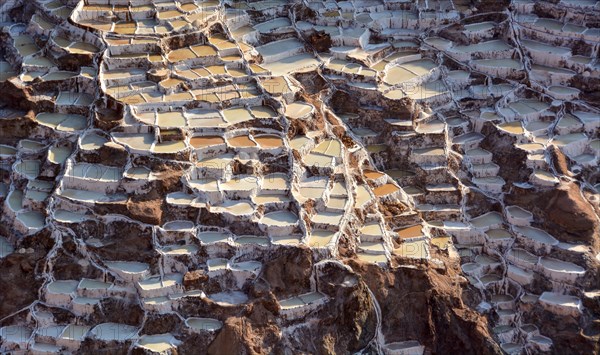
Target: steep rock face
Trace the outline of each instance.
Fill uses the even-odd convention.
[[[319,52],[323,52],[328,51],[332,45],[331,36],[324,31],[316,31],[309,35],[307,41]]]
[[[515,138],[503,133],[497,128],[491,124],[487,124],[483,127],[482,132],[485,136],[480,145],[481,148],[494,152],[492,161],[500,167],[499,174],[507,183],[516,182],[526,180],[531,173],[531,169],[526,166],[527,156],[526,152],[515,147],[516,142]]]
[[[559,316],[540,307],[534,307],[528,314],[536,323],[541,325],[540,330],[555,340],[554,354],[597,354],[600,350],[600,330],[598,326],[597,320],[591,322],[582,329],[582,321],[571,317]]]
[[[105,353],[108,353],[118,355],[124,355],[128,354],[130,348],[133,342],[132,341],[120,342],[113,341],[105,342],[93,341],[87,338],[81,345],[77,353],[80,354]]]
[[[124,147],[112,142],[106,142],[98,151],[92,152],[79,152],[81,160],[91,163],[104,164],[102,165],[121,167],[126,165],[128,160],[128,154]]]
[[[534,213],[536,222],[543,226],[545,230],[551,230],[559,240],[567,242],[584,243],[588,245],[597,246],[598,242],[599,223],[592,207],[587,200],[585,200],[580,191],[580,187],[576,183],[562,183],[558,188],[539,191],[532,191],[519,189],[506,196],[506,201],[511,204],[516,204]]]
[[[239,354],[243,355],[250,354],[256,354],[257,352],[253,350],[255,347],[255,340],[245,336],[250,334],[252,330],[245,320],[239,317],[231,317],[226,320],[221,331],[210,345],[206,353],[215,355],[224,353],[233,354]]]
[[[163,197],[171,192],[176,191],[181,185],[180,181],[182,173],[177,167],[151,161],[144,161],[144,163],[149,164],[155,163],[156,174],[157,178],[156,181],[149,182],[144,188],[141,193],[134,194],[127,199],[127,201],[115,203],[104,203],[95,205],[95,212],[103,215],[117,212],[138,221],[153,225],[159,225],[163,224],[163,213],[168,209]]]
[[[195,271],[190,271],[185,274],[183,280],[183,285],[188,289],[199,289],[210,279],[203,270],[193,270]]]
[[[18,114],[15,114],[10,117],[4,117],[0,122],[0,133],[2,133],[4,139],[4,143],[11,144],[9,143],[16,144],[19,139],[23,139],[27,137],[35,130],[36,126],[32,119],[35,114],[31,111],[21,111],[22,116]],[[25,100],[20,98],[15,98],[15,102],[21,102]],[[2,91],[1,86],[0,91]]]
[[[478,12],[483,13],[497,11],[502,11],[506,9],[510,4],[510,0],[478,0],[474,1],[471,1],[478,11]]]
[[[281,318],[281,310],[269,289],[269,285],[259,283],[253,286],[252,295],[262,296],[245,309],[242,316],[233,316],[225,319],[222,331],[218,334],[207,350],[208,354],[252,354],[297,352],[316,353],[335,353],[356,352],[362,349],[369,349],[371,341],[376,337],[376,327],[377,319],[372,298],[362,277],[340,264],[331,263],[324,266],[317,266],[317,282],[321,290],[330,300],[325,306],[317,311],[311,312],[300,318]],[[300,281],[295,275],[290,280],[284,276],[286,283],[291,286]],[[292,288],[294,294],[304,291]],[[264,275],[273,282],[273,276]]]
[[[348,263],[358,273],[373,292],[384,314],[382,331],[387,343],[409,339],[417,340],[431,349],[433,353],[441,352],[489,354],[500,354],[501,350],[491,338],[487,320],[461,301],[462,288],[466,286],[466,280],[459,275],[456,264],[446,264],[446,274],[441,274],[424,266],[408,266],[400,267],[383,272],[375,266],[353,261]]]
[[[569,163],[568,159],[565,154],[561,152],[559,148],[555,146],[550,146],[549,149],[552,158],[552,162],[554,167],[558,173],[569,176],[572,176],[572,174],[569,170]]]
[[[33,101],[31,90],[9,80],[0,83],[0,90],[4,93],[3,100],[3,106],[7,105],[7,103],[10,103],[10,107],[27,111],[37,108]],[[15,120],[11,125],[9,121],[2,120],[2,125],[0,125],[2,132],[11,133],[11,127],[17,125],[18,121]],[[11,134],[25,137],[31,133],[23,130],[15,130],[23,133]],[[33,122],[29,122],[29,128],[34,126]]]
[[[275,321],[274,315],[263,307],[260,303],[255,303],[248,312],[241,316],[235,316],[226,319],[222,329],[207,349],[207,354],[246,354],[250,355],[268,353],[276,350],[281,351],[281,339],[280,334],[281,330]]]
[[[323,329],[323,340],[317,343],[319,353],[329,352],[338,353],[346,351],[355,352],[368,347],[373,339],[377,338],[377,316],[374,303],[365,280],[353,271],[342,267],[338,264],[328,264],[321,269],[318,281],[321,290],[335,301],[322,310],[319,315],[319,325],[317,329]]]
[[[16,312],[29,305],[39,297],[38,292],[45,280],[40,275],[44,267],[44,263],[48,253],[55,243],[48,234],[47,230],[34,235],[30,236],[20,241],[17,252],[9,255],[6,258],[0,259],[0,291],[0,320]]]
[[[316,265],[316,281],[321,292],[328,297],[328,302],[318,311],[310,314],[305,318],[288,320],[286,335],[282,348],[288,351],[299,351],[309,353],[329,354],[336,353],[355,353],[362,350],[375,350],[373,341],[377,338],[377,325],[378,319],[372,297],[363,278],[347,267],[339,263],[333,262],[326,262]]]
[[[16,325],[36,334],[15,345],[0,331],[0,351],[31,352],[57,344],[44,327],[90,326],[74,353],[167,354],[388,354],[409,342],[417,354],[491,354],[521,352],[598,353],[600,272],[598,202],[598,136],[593,107],[598,105],[597,45],[585,42],[596,35],[599,15],[591,2],[482,0],[404,1],[178,1],[140,0],[124,6],[111,1],[10,1],[1,3],[0,54],[0,328]],[[581,37],[574,46],[539,27],[531,37],[525,27],[539,25],[530,14],[532,8],[544,21]],[[123,340],[91,330],[109,322],[134,330]],[[570,49],[572,54],[536,53],[540,46],[524,39]],[[150,351],[143,342],[154,335],[165,335],[171,343],[159,342],[160,350]],[[550,292],[557,306],[552,311],[541,294]],[[539,329],[542,341],[531,339],[531,327]],[[526,211],[509,211],[509,205],[522,206]],[[519,227],[529,227],[530,235],[519,233]]]
[[[126,299],[105,299],[96,307],[95,312],[90,316],[90,321],[94,324],[110,322],[120,324],[125,324],[135,326],[141,325],[145,316],[144,311],[140,305],[131,305],[130,300]]]
[[[144,324],[143,330],[144,334],[154,335],[155,334],[163,334],[168,333],[174,330],[180,330],[183,326],[183,322],[177,315],[173,314],[165,314],[161,315],[151,315],[145,319]]]
[[[477,216],[481,215],[490,211],[501,211],[501,207],[498,202],[488,198],[487,196],[476,190],[469,190],[468,194],[465,195],[468,213],[472,216]]]
[[[63,237],[62,243],[66,250],[61,250],[57,251],[52,268],[52,272],[57,279],[64,280],[72,280],[84,278],[95,279],[102,277],[102,272],[94,267],[89,261],[82,261],[86,259],[76,251],[72,241],[69,237]],[[69,244],[72,248],[70,251],[68,248]]]
[[[107,260],[118,260],[137,261],[145,259],[151,263],[155,262],[151,260],[156,253],[152,245],[152,232],[150,228],[143,228],[136,224],[132,224],[124,222],[118,222],[105,227],[107,229],[99,228],[92,237],[96,237],[100,239],[102,244],[94,248],[90,248]]]
[[[270,260],[265,262],[262,276],[268,284],[271,292],[281,297],[307,292],[310,290],[310,278],[312,271],[312,252],[307,248],[289,249],[286,248],[270,256]]]
[[[600,85],[600,79],[593,77],[588,77],[576,76],[571,82],[572,86],[582,91],[583,92],[582,96],[590,103],[600,109],[600,95],[597,89]]]

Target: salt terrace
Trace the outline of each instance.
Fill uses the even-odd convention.
[[[247,1],[153,0],[11,1],[0,3],[1,22],[0,90],[22,90],[23,94],[0,99],[1,220],[0,259],[35,251],[24,239],[44,235],[56,244],[37,265],[39,293],[22,311],[0,319],[0,351],[42,354],[89,351],[109,344],[150,353],[174,353],[193,337],[205,348],[216,338],[230,315],[239,313],[259,296],[255,288],[281,256],[308,250],[314,263],[309,284],[270,292],[284,337],[300,337],[299,323],[318,319],[337,295],[321,281],[327,265],[351,260],[387,269],[459,262],[465,288],[479,289],[479,311],[489,317],[494,340],[506,354],[551,352],[554,345],[548,325],[536,324],[535,309],[574,318],[577,330],[599,320],[585,305],[598,300],[598,283],[590,281],[600,262],[596,241],[563,238],[540,214],[534,198],[571,185],[591,205],[600,201],[600,57],[600,2],[512,0],[509,10],[479,14],[461,1]],[[377,350],[389,354],[422,354],[430,351],[412,336],[399,337],[387,328],[385,315],[378,315]],[[157,332],[144,326],[149,320],[171,314],[180,325]],[[121,303],[141,308],[138,319],[102,312]],[[79,265],[66,272],[65,263]],[[10,15],[15,8],[27,15]]]

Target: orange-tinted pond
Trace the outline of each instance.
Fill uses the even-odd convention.
[[[395,192],[399,190],[399,188],[393,184],[389,183],[386,184],[381,186],[376,187],[373,191],[376,196],[379,197],[388,195]]]
[[[418,237],[423,235],[422,231],[422,227],[419,223],[419,225],[417,225],[402,229],[397,231],[397,234],[401,239]]]
[[[218,136],[199,136],[195,137],[191,137],[190,143],[194,148],[198,148],[225,143],[225,141],[222,137]]]
[[[376,171],[367,169],[365,170],[364,171],[364,176],[369,179],[376,179],[384,175],[383,173]]]
[[[228,138],[228,142],[230,146],[235,147],[255,147],[256,143],[252,141],[248,135],[240,135],[242,136],[231,137],[233,138]]]
[[[261,147],[266,148],[275,148],[283,146],[283,141],[280,136],[272,135],[263,135],[259,136],[255,136],[256,141]]]

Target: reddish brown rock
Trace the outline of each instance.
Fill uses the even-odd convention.
[[[527,181],[532,170],[526,166],[527,157],[527,153],[515,147],[516,139],[508,134],[503,133],[491,123],[485,123],[481,132],[485,137],[480,144],[480,148],[493,152],[493,162],[500,166],[499,174],[507,183],[506,187],[513,182],[518,182]]]
[[[37,267],[42,268],[47,254],[54,242],[50,237],[48,231],[44,231],[32,236],[28,237],[21,241],[16,250],[21,249],[21,252],[15,252],[0,260],[0,299],[0,319],[1,319],[29,305],[38,298],[38,292],[44,280],[36,275],[35,271]]]
[[[264,262],[263,271],[263,278],[269,283],[272,292],[280,298],[303,293],[310,291],[310,280],[312,264],[312,254],[310,249],[306,248],[291,248],[289,249],[280,249],[272,255],[270,259]]]
[[[387,342],[402,341],[408,339],[418,340],[434,353],[447,353],[500,354],[501,350],[493,340],[489,330],[487,319],[463,303],[462,296],[463,288],[469,287],[466,281],[460,283],[460,270],[457,262],[446,261],[445,275],[438,273],[435,269],[428,266],[403,267],[384,270],[375,265],[351,260],[349,264],[362,278],[374,294],[384,315],[382,327],[383,334]]]
[[[162,209],[163,199],[156,198],[156,199],[143,200],[139,200],[134,197],[127,202],[127,209],[131,217],[135,219],[145,223],[157,225],[161,225],[162,217]]]
[[[206,283],[209,279],[208,275],[202,270],[193,270],[195,271],[190,271],[185,274],[183,280],[184,285],[188,290],[193,289],[200,289],[204,283]]]
[[[94,234],[88,237],[95,237],[100,240],[102,246],[89,248],[104,260],[133,261],[144,262],[153,265],[158,261],[154,258],[157,254],[152,243],[152,232],[151,228],[143,228],[137,223],[119,220],[107,225],[97,226]]]
[[[215,339],[210,345],[207,352],[209,354],[213,354],[217,355],[224,354],[237,354],[242,355],[255,353],[251,350],[253,346],[245,341],[244,340],[244,334],[248,329],[243,318],[237,317],[232,317],[225,320],[223,327]]]
[[[158,334],[173,333],[179,330],[184,326],[182,320],[175,314],[155,314],[149,313],[145,321],[143,329],[140,333],[149,335]]]
[[[569,170],[569,164],[568,159],[560,149],[554,145],[550,145],[548,148],[552,158],[553,165],[557,172],[564,175],[569,176],[574,176]]]
[[[520,190],[506,196],[506,203],[518,205],[530,211],[534,214],[536,222],[545,230],[561,241],[575,243],[584,243],[590,245],[598,244],[597,236],[599,231],[599,223],[592,207],[583,197],[577,184],[570,182],[564,183],[554,189],[538,191],[534,190]]]
[[[106,165],[124,167],[127,163],[129,154],[124,147],[120,145],[113,142],[107,142],[99,149],[99,153],[100,157],[102,163]]]
[[[307,39],[311,46],[318,52],[328,52],[332,45],[332,43],[330,35],[324,31],[315,31],[309,35]]]

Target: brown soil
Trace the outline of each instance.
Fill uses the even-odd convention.
[[[149,196],[144,196],[140,198],[135,196],[129,200],[127,204],[127,211],[129,212],[129,216],[135,219],[145,223],[157,225],[162,225],[162,211],[161,207],[164,201],[164,198],[153,198]]]

